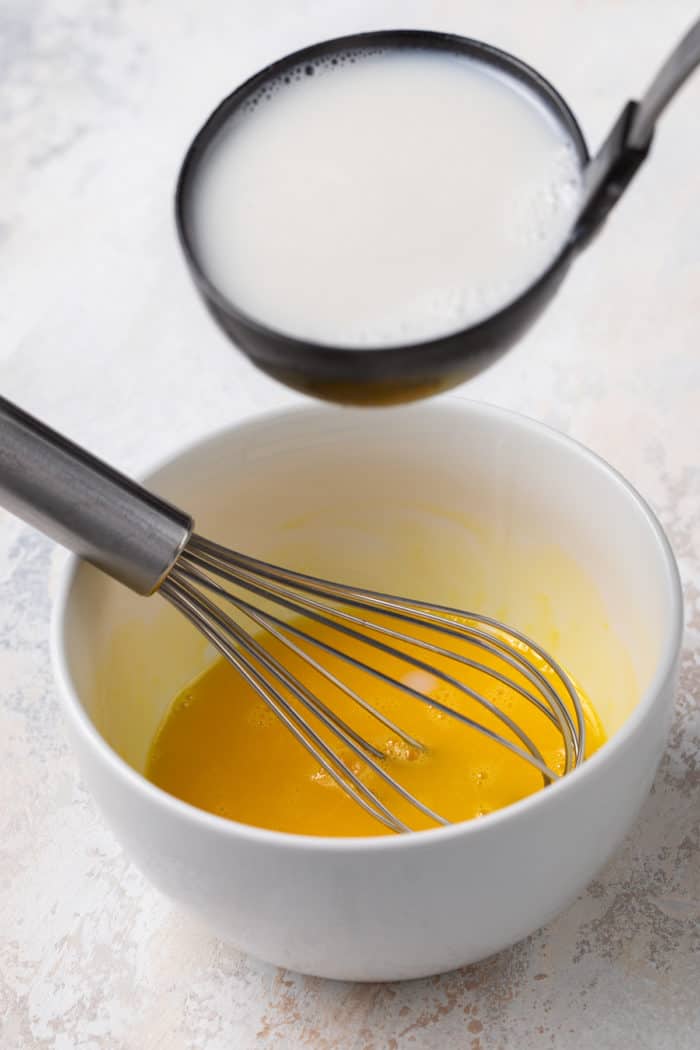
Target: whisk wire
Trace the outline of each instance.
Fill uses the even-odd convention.
[[[365,644],[430,675],[468,696],[488,710],[513,732],[526,747],[527,751],[483,724],[373,667],[291,624],[258,610],[259,615],[268,618],[284,631],[289,632],[383,682],[459,721],[502,745],[537,768],[548,783],[559,775],[547,765],[538,749],[517,723],[485,697],[451,675],[405,652],[335,621],[315,610],[320,609],[373,631],[379,631],[396,640],[403,641],[475,668],[497,679],[532,702],[559,727],[560,723],[540,701],[516,682],[487,667],[421,639],[408,636],[360,619],[335,608],[330,609],[306,598],[296,602],[292,591],[271,586],[261,587],[253,582],[247,574],[241,576],[234,570],[223,571],[217,566],[217,571],[227,579],[263,597],[271,597],[288,609]],[[193,578],[246,613],[255,608],[231,593],[204,573],[188,568],[183,571],[190,572]],[[543,679],[539,687],[556,696]],[[533,680],[533,675],[516,663],[515,667]]]
[[[304,614],[323,625],[335,628],[347,636],[366,643],[441,680],[480,703],[511,728],[516,735],[530,748],[529,753],[491,728],[461,712],[364,662],[291,624],[260,610],[230,593],[204,574],[199,574],[193,577],[248,615],[253,609],[261,619],[274,623],[285,632],[289,632],[331,655],[345,662],[419,701],[440,711],[506,748],[531,764],[542,774],[547,783],[560,776],[544,762],[543,757],[534,744],[515,722],[478,693],[455,678],[427,663],[366,636],[315,612],[308,611],[292,602],[280,599],[280,603],[294,612]]]
[[[427,625],[444,634],[466,640],[471,644],[498,657],[525,677],[545,694],[554,710],[545,706],[510,679],[500,680],[531,701],[560,727],[565,743],[567,772],[582,760],[585,749],[585,720],[578,695],[566,672],[529,637],[491,618],[432,603],[405,599],[375,591],[364,591],[273,565],[229,549],[195,535],[186,551],[187,558],[264,597],[269,597],[272,589],[268,583],[264,589],[260,588],[259,577],[292,584],[294,601],[301,602],[303,598],[295,591],[302,591],[371,612],[378,610],[387,616],[420,626]],[[525,660],[517,650],[491,631],[499,631],[515,641],[524,645],[552,669],[562,684],[573,707],[576,727],[565,704],[536,666]],[[390,629],[371,623],[370,628],[393,635]],[[333,614],[346,620],[350,615],[334,607]],[[490,628],[488,632],[464,620],[478,622]],[[411,638],[410,643],[420,645],[423,640]],[[460,655],[449,651],[449,658],[459,659]],[[487,673],[494,675],[489,667]]]
[[[559,778],[532,739],[508,713],[476,689],[417,655],[420,651],[474,670],[515,692],[533,706],[559,730],[564,747],[564,769],[566,773],[582,760],[584,741],[583,711],[572,682],[553,660],[526,637],[492,619],[446,607],[355,588],[295,572],[243,555],[193,534],[160,588],[165,597],[190,619],[232,665],[334,782],[369,814],[395,833],[411,830],[310,722],[310,717],[402,799],[438,825],[450,823],[405,788],[386,768],[387,745],[377,746],[347,722],[215,601],[206,596],[206,592],[230,605],[410,747],[422,753],[426,748],[313,655],[313,651],[326,655],[458,721],[510,751],[538,770],[547,784]],[[331,642],[334,636],[360,643],[369,652],[380,653],[463,694],[499,720],[514,740],[382,669]],[[364,617],[369,612],[467,643],[500,663],[504,670],[429,640]],[[550,667],[573,708],[573,716],[559,691],[541,669]],[[303,618],[331,632],[323,639],[303,628]],[[269,610],[271,604],[295,616],[291,622]],[[536,661],[526,659],[519,646],[533,652]],[[265,609],[247,597],[263,599]]]
[[[407,733],[395,723],[317,661],[306,652],[275,632],[269,625],[273,623],[286,629],[289,625],[229,592],[206,574],[194,568],[181,566],[177,570],[177,576],[197,583],[223,598],[265,629],[308,665],[355,702],[369,714],[409,745],[420,751],[424,750],[423,744]],[[298,635],[308,641],[316,641],[313,637],[299,630]],[[303,615],[304,609],[289,603],[288,608]],[[266,596],[267,592],[257,589],[258,596]],[[340,657],[344,654],[328,649]]]
[[[373,646],[391,656],[401,658],[415,669],[428,673],[483,704],[512,729],[532,750],[530,754],[490,728],[436,699],[376,668],[369,664],[299,628],[296,624],[291,624],[265,613],[265,618],[275,623],[281,628],[308,642],[330,655],[340,659],[359,670],[419,701],[451,717],[512,751],[535,766],[547,780],[556,779],[558,775],[545,764],[540,752],[519,726],[479,694],[451,676],[427,663],[393,648],[366,638],[362,634],[341,625],[336,625],[345,635]],[[312,618],[323,625],[332,625],[332,621],[315,613]],[[241,607],[247,607],[247,603],[241,603]]]
[[[375,759],[386,756],[353,730],[293,675],[270,653],[220,609],[188,584],[176,569],[172,572],[173,590],[179,589],[182,593],[187,594],[191,603],[196,604],[221,628],[231,633],[243,649],[250,653],[323,723],[326,729],[332,732],[390,787],[427,817],[441,824],[448,824],[447,820],[405,789],[401,783],[389,775]],[[298,724],[313,737],[326,756],[337,763],[345,774],[377,805],[384,808],[386,815],[392,816],[373,792],[349,770],[348,765],[319,738],[292,708]],[[273,692],[278,702],[285,702],[276,690],[253,669],[262,685]]]
[[[225,632],[231,632],[246,649],[249,641],[238,625],[192,588],[173,571],[161,589],[164,596],[204,634],[215,648],[237,669],[266,705],[270,707],[301,745],[305,748],[336,783],[367,812],[393,831],[406,832],[412,830],[391,812],[371,790],[356,775],[338,754],[331,749],[313,729],[240,651],[230,644]],[[429,815],[439,823],[448,823],[430,810]],[[370,761],[369,756],[363,755],[365,761]],[[342,777],[334,766],[342,770]],[[419,801],[415,800],[419,808],[423,808]]]

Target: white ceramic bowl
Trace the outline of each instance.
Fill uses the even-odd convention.
[[[649,790],[669,725],[682,627],[681,596],[676,565],[664,534],[649,508],[618,474],[586,449],[530,420],[483,405],[447,400],[405,408],[367,411],[320,408],[284,411],[235,426],[184,451],[146,479],[153,488],[196,514],[199,531],[250,553],[306,570],[492,613],[533,635],[556,653],[594,699],[611,739],[592,759],[553,787],[476,821],[415,835],[364,839],[327,839],[274,833],[217,818],[164,794],[141,775],[152,735],[173,695],[211,659],[205,644],[160,598],[139,599],[74,559],[67,569],[54,614],[53,655],[68,726],[86,780],[118,838],[155,884],[208,923],[213,931],[256,957],[306,973],[344,979],[391,980],[434,974],[480,959],[528,935],[567,905],[604,864],[628,830]]]

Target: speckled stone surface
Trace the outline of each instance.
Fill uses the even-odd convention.
[[[324,1050],[495,1050],[505,1048],[696,1050],[700,1043],[700,478],[700,76],[665,116],[652,157],[604,233],[579,262],[547,315],[510,357],[456,395],[482,398],[534,415],[582,440],[619,467],[652,503],[668,531],[684,577],[688,623],[674,728],[652,794],[622,850],[566,914],[508,952],[457,973],[403,985],[357,986],[303,978],[246,959],[196,926],[151,888],[125,857],[86,795],[66,744],[48,659],[47,635],[53,583],[62,555],[29,529],[0,515],[0,1046],[9,1050],[244,1050],[249,1047]],[[191,290],[176,245],[171,214],[173,181],[188,138],[219,98],[264,62],[323,35],[401,24],[443,28],[488,40],[523,55],[561,87],[596,145],[626,98],[638,93],[698,8],[692,0],[605,0],[336,2],[264,0],[3,0],[0,4],[0,390],[130,472],[140,472],[188,438],[296,397],[254,372],[214,329]]]

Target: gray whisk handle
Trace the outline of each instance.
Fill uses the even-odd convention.
[[[78,555],[140,594],[149,594],[156,590],[172,566],[192,531],[192,520],[189,516],[143,488],[6,400],[0,397],[0,504]]]

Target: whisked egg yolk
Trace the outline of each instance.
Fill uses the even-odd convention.
[[[341,836],[385,835],[391,832],[347,795],[234,668],[220,658],[174,700],[153,741],[145,773],[151,781],[174,796],[220,816],[264,828],[302,834]],[[399,680],[427,698],[427,704],[336,657],[323,655],[323,665],[423,746],[420,750],[381,723],[274,638],[264,638],[266,650],[349,725],[383,752],[382,767],[411,793],[450,822],[480,817],[531,794],[545,786],[542,774],[529,763],[483,733],[454,719],[437,705],[449,706],[517,744],[516,735],[474,699],[439,677],[348,637],[342,643],[343,651],[360,662],[370,662],[382,674]],[[558,774],[564,771],[565,753],[561,733],[535,705],[511,687],[482,671],[465,666],[404,646],[405,651],[456,678],[507,714],[535,742],[548,766]],[[345,744],[341,744],[314,719],[310,719],[319,734],[396,816],[415,831],[436,826],[435,822],[398,795]],[[586,725],[586,758],[604,744],[605,734],[591,703],[578,688]],[[528,686],[528,682],[496,656],[450,640],[449,647]],[[524,643],[514,643],[562,695],[563,690],[555,672]],[[338,645],[327,626],[305,627],[318,640]],[[301,704],[281,687],[284,697],[308,717]],[[318,650],[303,642],[306,651],[318,659]]]

